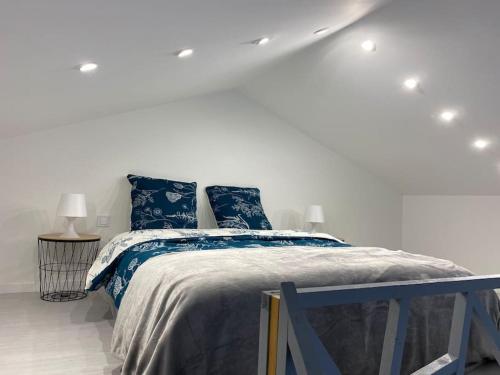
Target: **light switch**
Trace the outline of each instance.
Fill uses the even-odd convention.
[[[97,217],[97,222],[96,226],[99,227],[109,227],[110,225],[110,216],[106,216],[100,215],[98,216]]]

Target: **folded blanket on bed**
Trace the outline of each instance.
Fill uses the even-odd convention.
[[[445,260],[378,248],[348,247],[328,236],[314,236],[294,232],[258,233],[254,231],[219,232],[209,231],[201,234],[173,233],[136,234],[140,237],[132,241],[133,233],[123,235],[102,251],[89,277],[87,285],[91,287],[111,283],[118,269],[128,269],[130,253],[141,253],[130,249],[145,243],[158,243],[163,252],[142,261],[140,267],[131,267],[134,276],[127,279],[127,289],[122,295],[112,341],[112,350],[124,359],[123,374],[256,374],[259,330],[260,295],[263,290],[278,289],[281,281],[294,281],[298,287],[309,287],[448,277],[468,276],[470,272]],[[344,375],[378,374],[388,303],[379,302],[311,310],[308,314],[313,325]],[[403,363],[403,374],[407,374],[439,357],[446,351],[453,306],[453,295],[414,299],[412,305]],[[477,362],[490,357],[489,346],[472,325],[469,362]],[[496,324],[500,316],[498,299],[493,292],[481,293],[481,298]],[[166,240],[190,237],[184,244],[197,245],[189,251],[180,251],[179,242],[173,241],[173,251],[166,250],[172,243]],[[199,251],[198,244],[209,247],[209,251]],[[153,234],[157,239],[145,238]]]
[[[190,251],[254,248],[292,246],[339,247],[345,247],[349,245],[327,234],[312,235],[308,233],[292,231],[244,230],[237,229],[199,230],[181,229],[177,230],[144,230],[125,233],[117,237],[101,251],[88,274],[86,289],[91,290],[96,290],[105,284],[106,290],[115,301],[117,309],[132,277],[139,266],[149,259],[160,255]]]

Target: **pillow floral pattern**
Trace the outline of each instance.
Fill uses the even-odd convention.
[[[257,229],[271,230],[272,227],[264,212],[260,198],[260,190],[256,188],[233,187],[227,186],[208,186],[206,190],[209,200],[211,206],[219,228]]]
[[[195,182],[189,183],[132,175],[128,175],[127,177],[132,186],[131,193],[132,204],[131,221],[131,230],[154,229],[171,229],[184,228],[193,229],[197,228],[196,205],[196,188],[197,184]]]

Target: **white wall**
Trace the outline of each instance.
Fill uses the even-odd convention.
[[[264,208],[275,228],[301,228],[303,211],[308,204],[317,203],[324,205],[328,222],[324,229],[355,243],[398,248],[400,244],[401,195],[380,181],[292,128],[276,117],[237,92],[226,92],[182,101],[153,108],[131,112],[20,137],[0,140],[0,164],[3,176],[0,188],[0,291],[31,290],[36,280],[36,234],[61,229],[62,219],[55,219],[55,209],[61,192],[83,192],[87,194],[89,217],[79,223],[80,231],[95,232],[96,214],[111,214],[112,226],[101,232],[105,239],[128,229],[129,213],[129,185],[125,178],[126,173],[132,173],[198,182],[199,222],[201,227],[214,227],[203,187],[212,184],[254,185],[261,188]]]
[[[419,253],[452,260],[478,274],[500,274],[500,196],[403,196],[403,229],[402,238],[403,248],[407,251]]]

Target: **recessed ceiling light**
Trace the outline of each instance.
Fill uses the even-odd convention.
[[[478,138],[474,140],[472,144],[474,148],[479,149],[477,150],[482,150],[488,147],[491,143],[489,140],[482,138]]]
[[[314,32],[315,35],[320,35],[326,33],[329,29],[329,27],[325,27],[320,29],[319,29],[315,31]]]
[[[416,78],[407,78],[403,83],[404,87],[408,89],[409,90],[415,90],[419,85],[419,80]]]
[[[254,41],[254,44],[259,45],[264,45],[270,42],[270,38],[268,37],[263,37],[261,38],[260,38]]]
[[[183,49],[179,51],[176,53],[177,57],[181,58],[185,58],[191,56],[193,53],[194,52],[193,49],[189,49]]]
[[[361,45],[362,48],[366,51],[370,52],[374,52],[376,49],[376,44],[374,41],[370,40],[365,40]]]
[[[99,66],[95,63],[90,62],[90,63],[81,64],[79,68],[80,71],[85,73],[88,72],[95,71],[97,68]]]
[[[444,110],[446,111],[441,112],[439,116],[442,121],[449,123],[453,121],[456,117],[456,113],[454,111],[448,110]]]

